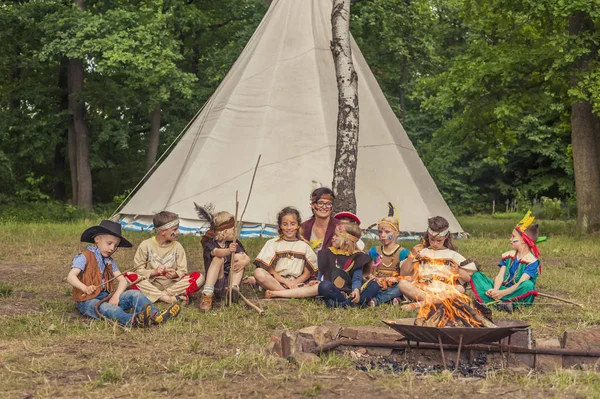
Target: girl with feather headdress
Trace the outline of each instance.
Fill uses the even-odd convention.
[[[511,250],[504,253],[498,265],[499,271],[493,280],[480,271],[473,274],[470,282],[474,294],[479,303],[496,304],[498,309],[512,313],[513,307],[532,304],[536,295],[535,286],[538,274],[541,274],[541,266],[538,258],[540,254],[536,243],[544,241],[546,237],[538,237],[538,224],[534,224],[535,217],[529,211],[517,225],[513,231],[510,240]]]

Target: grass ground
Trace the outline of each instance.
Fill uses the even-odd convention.
[[[217,308],[205,315],[196,310],[197,301],[183,311],[178,319],[160,328],[123,332],[105,323],[81,318],[70,299],[66,277],[71,259],[84,245],[78,242],[80,232],[97,221],[87,223],[27,224],[4,223],[0,227],[0,397],[271,397],[362,397],[369,394],[387,397],[426,397],[490,395],[508,394],[529,397],[600,397],[600,376],[593,372],[566,370],[543,374],[525,371],[496,371],[484,380],[461,379],[444,374],[424,377],[410,373],[391,375],[375,372],[369,375],[355,370],[350,359],[334,353],[324,355],[314,364],[296,365],[264,353],[262,349],[273,336],[287,329],[296,330],[307,326],[329,322],[344,325],[381,325],[381,319],[409,317],[396,307],[384,306],[374,309],[327,310],[322,304],[309,300],[262,302],[267,314],[262,317],[240,304],[228,309]],[[554,337],[567,330],[597,326],[600,322],[600,298],[597,294],[600,278],[598,237],[581,238],[576,235],[573,222],[542,222],[543,231],[551,239],[541,247],[544,269],[538,283],[538,290],[572,299],[585,304],[585,309],[566,306],[547,299],[537,299],[536,305],[512,316],[532,324],[535,337]],[[461,223],[472,238],[457,242],[462,254],[480,263],[491,275],[500,256],[508,248],[508,236],[519,217],[479,217],[461,217]],[[198,237],[181,237],[193,270],[204,270]],[[131,266],[134,250],[120,250],[115,256],[122,271]],[[262,240],[244,240],[250,256],[256,255],[262,244]],[[135,246],[150,234],[126,233]],[[247,292],[250,299],[256,300],[263,295]]]

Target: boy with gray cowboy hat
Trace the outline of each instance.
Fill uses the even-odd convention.
[[[112,256],[116,251],[118,247],[131,248],[132,244],[121,235],[121,224],[104,219],[99,225],[88,228],[81,234],[81,241],[95,244],[89,246],[79,254],[74,257],[67,280],[72,287],[72,296],[81,314],[94,318],[99,318],[94,307],[103,299],[112,294],[108,301],[102,303],[99,307],[99,313],[109,319],[115,320],[120,324],[127,327],[148,327],[152,324],[160,324],[177,315],[182,308],[176,303],[163,312],[159,312],[140,291],[132,290],[126,290],[128,282],[120,272]],[[116,278],[118,285],[115,291],[113,282]],[[127,312],[133,309],[133,314]]]

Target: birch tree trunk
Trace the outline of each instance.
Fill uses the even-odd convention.
[[[572,131],[571,135],[578,214],[577,219],[578,228],[581,232],[585,233],[600,229],[600,166],[598,149],[600,148],[597,116],[593,114],[592,106],[588,101],[577,99],[571,105],[571,124]],[[589,15],[579,12],[569,18],[569,34],[578,36],[586,32],[594,33],[594,25]],[[577,87],[579,82],[579,75],[589,70],[590,56],[584,55],[579,60],[571,76],[571,87]],[[593,49],[591,53],[595,54],[598,49]]]
[[[153,111],[151,115],[151,127],[148,144],[146,158],[146,171],[150,170],[156,161],[158,151],[160,134],[161,109],[160,104],[157,104]]]
[[[336,196],[334,206],[335,210],[356,212],[356,203],[355,188],[358,148],[359,123],[358,78],[353,64],[350,43],[350,0],[334,0],[331,19],[332,25],[332,33],[331,50],[333,54],[338,88],[338,108],[336,154],[334,166],[332,188]]]

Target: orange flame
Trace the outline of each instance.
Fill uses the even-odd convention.
[[[436,323],[434,327],[484,327],[484,323],[473,315],[478,313],[470,297],[462,293],[457,288],[458,276],[458,265],[450,261],[437,259],[423,258],[415,264],[415,278],[414,285],[424,293],[419,298],[419,308],[417,318],[426,321],[434,317],[440,317],[439,321],[432,319],[431,321]]]

